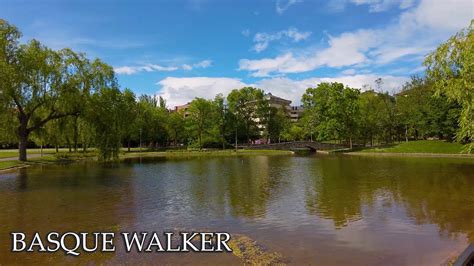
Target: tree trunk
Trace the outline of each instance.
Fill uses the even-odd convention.
[[[19,160],[22,161],[27,161],[27,146],[28,136],[27,132],[20,132],[19,135]]]
[[[352,142],[352,136],[349,137],[350,149],[352,150],[353,147]]]
[[[236,127],[235,136],[235,152],[237,152],[237,147],[238,141],[237,137],[238,139],[237,133],[237,129]]]
[[[202,150],[202,136],[200,132],[199,137],[199,149]]]
[[[405,132],[405,141],[408,142],[408,125],[406,125]]]
[[[20,116],[22,117],[19,117],[20,122],[20,126],[18,127],[18,131],[17,133],[19,141],[19,160],[22,161],[27,161],[27,145],[28,137],[29,133],[27,127],[28,121],[26,117],[24,116]]]
[[[77,152],[78,142],[78,126],[77,121],[78,117],[76,115],[74,118],[74,129],[73,136],[74,148],[74,152]]]
[[[130,152],[130,138],[129,136],[127,143],[128,148],[128,152]]]

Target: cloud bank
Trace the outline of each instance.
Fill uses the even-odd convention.
[[[344,67],[357,67],[370,66],[375,67],[399,60],[414,58],[421,58],[443,41],[462,28],[468,26],[472,18],[473,5],[472,0],[454,0],[450,1],[422,0],[418,6],[406,10],[393,22],[384,27],[375,29],[362,29],[341,33],[337,35],[329,35],[327,42],[327,47],[320,49],[309,48],[302,51],[292,52],[285,52],[275,57],[256,59],[240,59],[239,64],[239,71],[249,71],[253,77],[265,77],[282,74],[307,72],[323,67],[339,68]],[[360,4],[381,5],[389,1],[375,0],[353,0]],[[256,44],[256,51],[265,49],[272,38],[266,37]],[[410,1],[398,1],[401,6],[412,6]]]
[[[254,84],[247,84],[236,78],[220,77],[168,77],[162,80],[157,83],[161,88],[158,94],[167,100],[168,107],[173,108],[174,106],[184,104],[191,101],[196,97],[211,99],[217,94],[222,93],[225,97],[231,90],[241,88],[247,86],[251,86],[260,88],[275,95],[291,100],[295,106],[301,104],[301,97],[307,88],[313,87],[322,82],[340,82],[351,87],[362,89],[365,84],[375,89],[375,80],[380,77],[383,81],[383,86],[382,90],[392,92],[398,91],[401,87],[409,79],[405,77],[386,75],[365,74],[363,75],[348,75],[336,77],[326,77],[320,78],[316,77],[300,80],[295,80],[285,77],[272,78],[259,80]]]

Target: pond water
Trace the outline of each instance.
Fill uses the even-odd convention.
[[[226,253],[198,254],[194,253],[180,254],[157,253],[147,254],[126,253],[119,246],[116,253],[97,253],[71,257],[63,253],[45,254],[11,253],[10,232],[45,233],[52,231],[78,231],[85,232],[108,231],[222,231],[248,236],[267,251],[280,253],[286,263],[295,264],[307,263],[327,265],[338,264],[363,265],[371,264],[398,265],[439,265],[460,253],[470,243],[474,241],[474,159],[404,158],[386,158],[316,155],[312,156],[258,156],[201,158],[172,160],[156,158],[130,160],[115,166],[86,163],[32,167],[0,174],[0,264],[13,263],[83,262],[92,260],[97,263],[202,263],[237,264],[242,262],[236,256]]]

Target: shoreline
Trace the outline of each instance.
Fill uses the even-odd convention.
[[[375,156],[384,157],[424,157],[431,158],[429,157],[436,158],[473,158],[474,160],[474,154],[459,154],[437,153],[423,153],[419,152],[415,153],[398,153],[392,152],[394,153],[386,152],[344,152],[343,154],[347,155],[360,156],[370,156],[377,157]]]
[[[268,155],[272,156],[283,155],[294,155],[296,152],[284,150],[239,150],[236,152],[233,150],[194,150],[192,151],[154,151],[134,152],[124,153],[119,156],[118,161],[122,161],[127,159],[144,158],[186,158],[209,157],[221,157],[244,156],[249,156]],[[457,158],[466,159],[470,158],[474,159],[474,154],[458,154],[436,153],[400,153],[378,152],[366,152],[334,151],[318,150],[315,154],[330,155],[339,154],[355,156],[380,157],[401,157],[424,158]],[[25,162],[19,162],[16,158],[11,160],[3,160],[2,163],[12,163],[13,165],[3,168],[0,165],[0,174],[6,172],[37,165],[41,165],[63,163],[70,163],[82,161],[98,161],[96,156],[75,157],[67,158],[55,158],[53,154],[49,154],[41,158],[33,158],[37,160],[32,160]]]
[[[286,155],[293,155],[295,152],[280,150],[239,150],[236,152],[233,150],[207,150],[199,151],[161,151],[157,152],[153,151],[136,152],[124,153],[120,155],[117,161],[119,162],[126,159],[145,158],[186,158],[209,157],[221,157],[244,156],[252,156],[267,155],[271,156]],[[17,159],[5,160],[6,158],[2,161],[0,163],[11,163],[13,165],[4,168],[0,165],[0,174],[36,165],[42,165],[64,163],[72,163],[82,161],[97,161],[97,156],[88,156],[80,157],[73,156],[69,158],[58,158],[54,156],[56,154],[49,154],[41,158],[34,158],[34,160],[30,160],[25,162],[21,162]]]

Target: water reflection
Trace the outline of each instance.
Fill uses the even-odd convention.
[[[348,255],[339,258],[338,262],[383,263],[388,258],[407,258],[400,263],[410,262],[423,263],[436,261],[469,241],[474,241],[474,161],[457,159],[373,158],[338,156],[298,157],[294,156],[255,157],[203,158],[166,160],[162,158],[144,158],[113,166],[106,166],[90,163],[28,168],[0,176],[0,233],[2,240],[12,231],[39,232],[60,231],[157,231],[177,228],[222,230],[247,234],[290,258],[295,263],[316,259],[321,262],[335,262],[331,252]],[[35,257],[13,256],[9,251],[9,241],[0,241],[0,263],[9,263],[27,259],[31,262],[44,261]],[[136,261],[138,257],[118,252],[112,255],[94,257],[96,262],[115,261]],[[153,262],[153,257],[140,258],[143,263]],[[416,243],[417,250],[410,248],[409,243]],[[366,260],[369,256],[380,260]],[[60,253],[56,255],[67,261]]]
[[[417,224],[429,224],[434,223],[439,226],[440,234],[447,234],[466,233],[471,241],[474,241],[474,197],[472,192],[474,187],[474,166],[473,162],[442,159],[411,159],[334,157],[323,160],[311,165],[312,176],[306,194],[306,204],[308,211],[322,217],[332,219],[337,229],[346,226],[351,222],[359,220],[364,216],[364,209],[383,209],[387,212],[395,205],[403,206],[407,216],[414,218]]]
[[[9,232],[24,232],[28,235],[38,232],[43,235],[51,231],[64,232],[70,231],[83,232],[118,231],[122,225],[129,223],[133,218],[128,211],[133,198],[129,184],[126,180],[131,174],[130,168],[110,169],[77,164],[73,166],[67,165],[61,165],[46,167],[34,167],[17,170],[17,177],[12,177],[8,173],[5,178],[0,178],[0,240],[0,264],[20,263],[44,261],[67,262],[70,258],[61,253],[48,254],[42,253],[22,253],[14,254],[10,253]],[[97,263],[105,261],[113,256],[113,254],[96,254],[83,254],[83,258]]]

